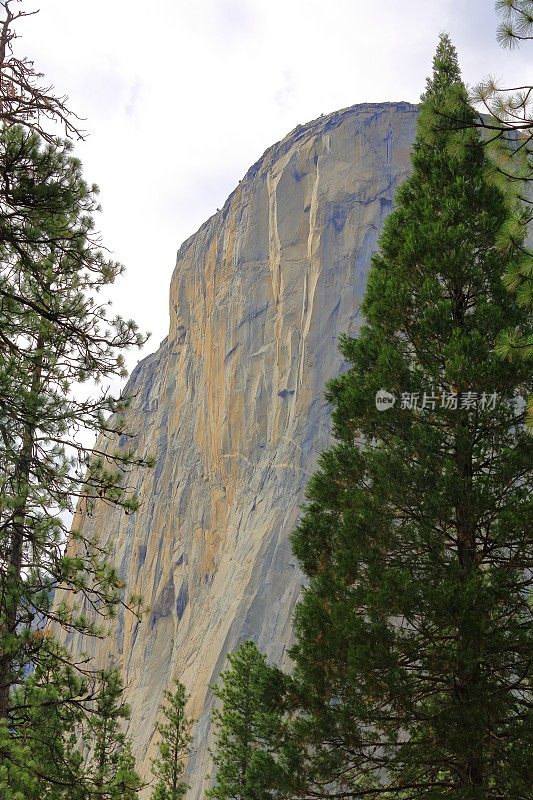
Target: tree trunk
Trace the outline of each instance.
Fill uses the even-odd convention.
[[[13,482],[21,501],[13,513],[13,523],[7,535],[8,543],[8,555],[4,578],[6,585],[2,587],[2,606],[0,612],[2,623],[1,638],[15,635],[18,623],[18,605],[16,601],[23,578],[22,573],[24,544],[27,537],[25,532],[27,508],[28,492],[35,435],[37,427],[34,410],[30,409],[22,442],[18,463],[15,469]],[[12,673],[13,655],[9,648],[4,647],[0,639],[0,719],[8,719],[9,711],[9,697],[14,678]],[[36,399],[40,391],[43,365],[42,348],[44,343],[41,335],[36,342],[34,363],[30,390],[32,399]]]
[[[476,606],[469,606],[464,612],[457,625],[459,667],[454,678],[454,693],[459,705],[463,707],[461,718],[465,724],[464,736],[465,746],[464,759],[459,765],[461,786],[482,789],[484,785],[483,750],[483,731],[467,724],[471,717],[472,700],[475,695],[480,678],[479,651],[479,614],[483,611]],[[457,557],[462,581],[468,581],[478,568],[476,545],[476,523],[472,516],[473,504],[472,479],[473,475],[472,454],[472,444],[473,435],[465,414],[465,419],[459,423],[456,439],[456,461],[463,488],[462,494],[456,508],[457,546]]]

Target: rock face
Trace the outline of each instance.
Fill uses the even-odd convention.
[[[343,368],[336,341],[340,332],[355,333],[370,259],[397,186],[408,173],[417,109],[406,102],[356,106],[300,126],[272,148],[252,167],[222,208],[180,247],[170,289],[170,331],[158,351],[141,362],[132,373],[127,390],[134,398],[128,422],[136,437],[120,443],[157,456],[156,468],[136,474],[137,488],[143,499],[142,509],[130,518],[101,505],[92,518],[77,519],[87,533],[95,532],[112,546],[129,590],[142,594],[150,610],[140,625],[129,615],[119,615],[113,634],[105,641],[103,659],[111,655],[123,668],[132,715],[130,731],[144,778],[148,776],[154,725],[162,692],[175,677],[184,681],[191,696],[189,713],[199,719],[188,769],[191,800],[201,797],[209,783],[210,689],[231,650],[249,637],[281,664],[291,637],[291,614],[303,582],[288,543],[318,453],[330,444],[330,419],[323,384]],[[80,651],[94,653],[94,644],[77,638],[69,643]]]

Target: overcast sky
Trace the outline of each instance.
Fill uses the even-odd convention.
[[[39,15],[20,22],[18,52],[31,57],[59,93],[69,94],[71,107],[86,120],[89,139],[77,147],[88,180],[100,185],[103,210],[97,221],[107,245],[128,270],[116,287],[115,308],[153,333],[145,352],[156,349],[168,327],[168,286],[178,246],[220,207],[251,164],[271,145],[298,124],[355,103],[405,100],[417,102],[429,73],[439,31],[447,30],[458,48],[465,81],[471,84],[490,73],[508,82],[533,83],[532,50],[526,45],[514,52],[502,51],[495,42],[496,19],[492,0],[256,0],[41,0],[24,0],[23,9],[41,8]],[[130,368],[137,361],[137,353],[129,358]]]

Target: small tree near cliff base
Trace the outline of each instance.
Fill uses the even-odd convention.
[[[208,796],[220,800],[265,800],[269,798],[291,796],[296,781],[295,752],[288,735],[288,717],[283,711],[290,684],[289,678],[277,668],[267,664],[266,658],[252,641],[247,641],[229,657],[229,666],[221,675],[221,683],[214,688],[215,695],[223,705],[213,713],[216,729],[216,747],[213,755],[216,769],[214,788],[208,792]]]
[[[184,761],[188,755],[191,738],[190,731],[192,722],[185,715],[185,708],[187,701],[186,691],[183,683],[177,682],[173,692],[165,691],[164,696],[165,701],[161,710],[165,721],[158,723],[156,730],[160,738],[158,745],[158,756],[152,761],[152,771],[157,781],[152,794],[152,800],[182,800],[189,787],[183,779],[184,769]]]

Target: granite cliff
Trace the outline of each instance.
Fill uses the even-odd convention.
[[[192,799],[200,798],[208,782],[211,691],[229,650],[251,637],[277,662],[282,662],[291,634],[291,613],[303,582],[288,543],[316,457],[330,442],[330,418],[324,398],[324,383],[343,368],[335,340],[340,332],[356,333],[369,261],[398,185],[408,172],[417,108],[405,102],[354,106],[297,127],[251,168],[219,212],[211,218],[179,249],[170,289],[170,330],[157,352],[142,361],[132,373],[126,391],[134,397],[128,423],[135,436],[120,443],[157,456],[156,468],[134,476],[144,504],[139,512],[129,517],[102,505],[91,518],[77,518],[86,533],[95,532],[115,549],[116,561],[131,591],[141,593],[151,610],[139,625],[132,616],[120,614],[100,658],[111,656],[123,667],[132,714],[130,733],[145,778],[154,745],[152,735],[161,694],[174,677],[183,680],[191,696],[189,713],[199,720],[188,769]],[[94,644],[77,638],[69,644],[80,651],[94,653]]]

